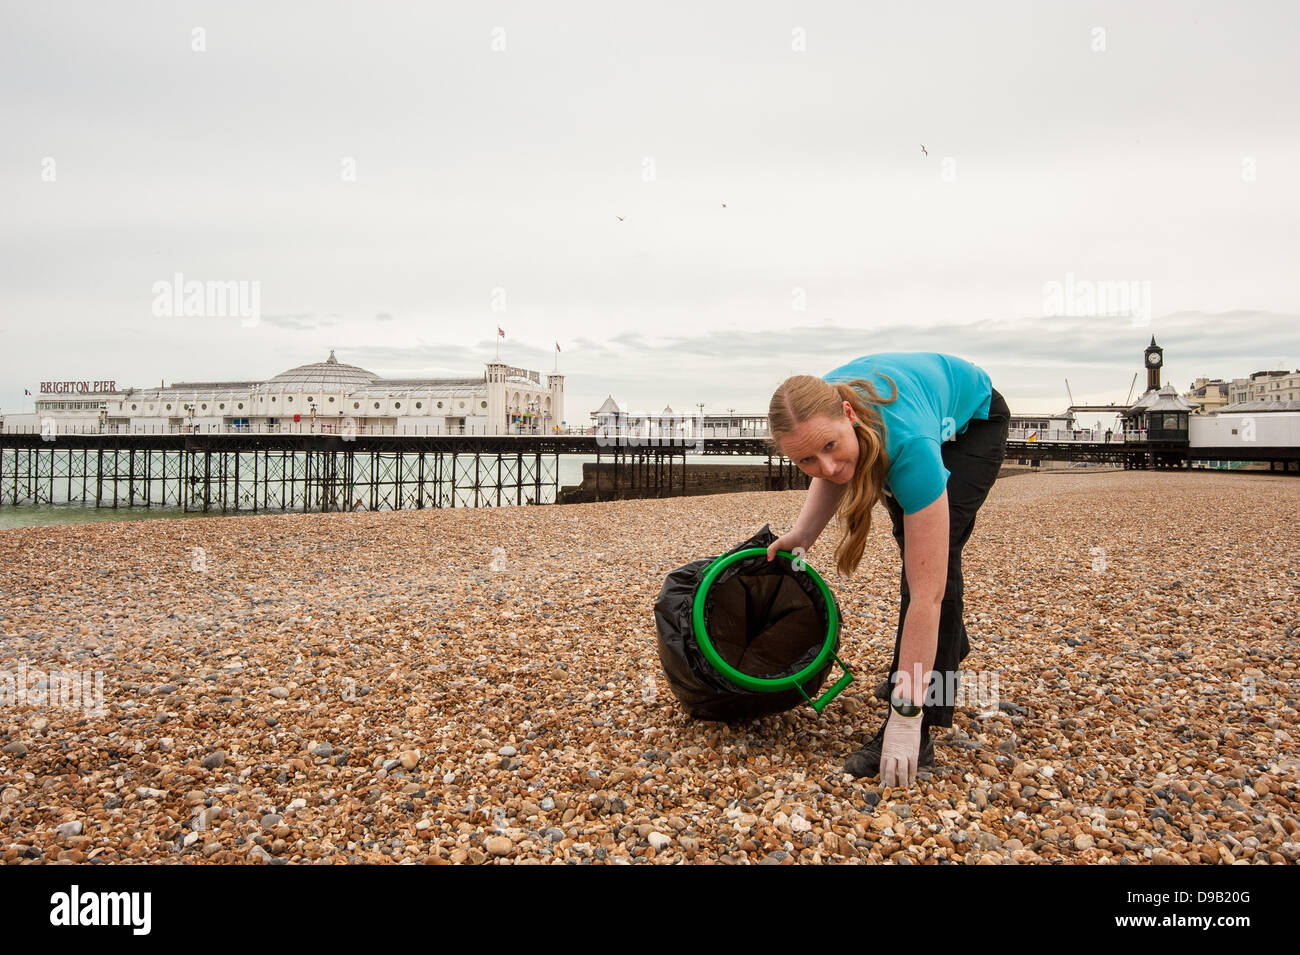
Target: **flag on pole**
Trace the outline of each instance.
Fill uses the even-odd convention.
[[[559,352],[561,351],[559,344],[558,346],[558,341],[555,343],[556,347],[556,351]]]
[[[501,337],[505,337],[505,334],[503,330],[498,326],[498,336]]]
[[[32,395],[33,394],[30,390],[25,388],[24,390],[24,394],[28,396]]]

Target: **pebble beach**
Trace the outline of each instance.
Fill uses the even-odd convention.
[[[653,604],[670,569],[730,549],[769,523],[778,535],[795,521],[806,492],[767,492],[555,506],[153,520],[22,528],[0,533],[0,688],[0,859],[3,863],[788,864],[1290,864],[1300,859],[1300,671],[1300,480],[1279,474],[1059,472],[1004,476],[989,493],[964,554],[966,622],[973,650],[963,666],[997,693],[958,708],[953,728],[934,737],[936,765],[907,790],[844,775],[843,763],[884,721],[887,705],[871,695],[889,665],[897,622],[899,559],[886,508],[878,506],[864,561],[851,579],[833,571],[834,521],[808,554],[844,611],[840,652],[857,679],[819,715],[809,706],[737,725],[691,720],[670,693],[658,660]],[[101,675],[102,707],[53,705],[17,693],[19,670]]]

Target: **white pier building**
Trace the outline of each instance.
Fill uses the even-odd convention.
[[[487,363],[482,376],[459,378],[383,378],[361,367],[338,362],[332,349],[327,360],[291,368],[266,381],[182,382],[151,388],[99,391],[100,382],[46,382],[36,399],[34,413],[5,415],[5,430],[104,431],[123,433],[207,432],[405,434],[545,434],[565,428],[563,374],[543,374],[497,361]]]

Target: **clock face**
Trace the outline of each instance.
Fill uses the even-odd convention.
[[[1160,354],[1155,352],[1148,353],[1147,360],[1148,364],[1152,366],[1156,366],[1160,364],[1161,358]]]

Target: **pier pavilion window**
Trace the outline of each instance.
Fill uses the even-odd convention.
[[[420,409],[422,406],[422,402],[418,401],[414,404],[416,409]]]
[[[332,395],[328,399],[329,404],[330,403],[334,403],[335,399]]]
[[[487,403],[484,399],[480,404],[481,408],[485,408],[487,407]]]
[[[132,403],[131,408],[132,412],[133,411],[137,410],[137,405]]]
[[[172,411],[172,403],[171,405],[170,403],[166,405],[166,410],[170,411],[171,409]]]
[[[395,410],[396,409],[400,409],[401,405],[400,401],[394,403]]]
[[[207,406],[208,407],[206,403],[201,404],[201,410],[207,410]]]
[[[360,405],[359,402],[354,402],[354,406],[353,404],[354,409],[359,409]]]
[[[444,402],[440,401],[437,404],[438,409],[443,407],[443,403]]]
[[[380,403],[376,401],[376,402],[373,403],[373,407],[376,409],[380,409]]]
[[[220,402],[219,406],[219,410],[224,410],[225,406],[225,404]]]

